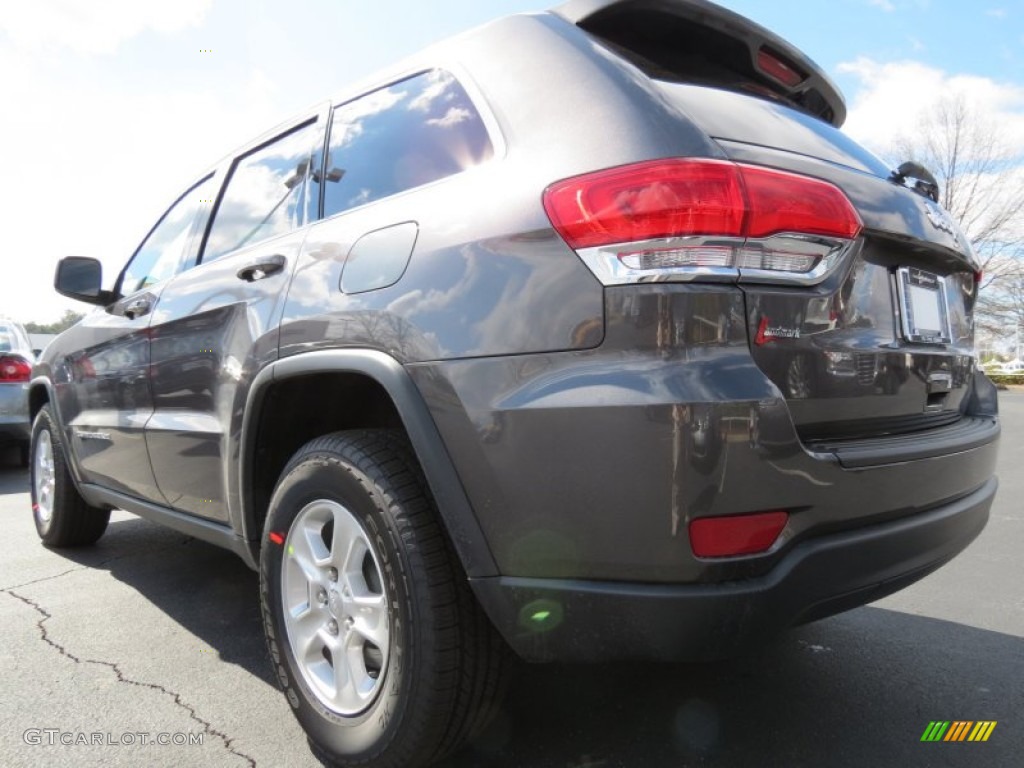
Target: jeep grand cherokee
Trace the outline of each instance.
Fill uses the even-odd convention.
[[[741,651],[782,629],[877,599],[922,577],[959,553],[984,527],[992,499],[999,424],[994,387],[976,369],[971,321],[980,282],[971,245],[939,205],[927,171],[892,171],[841,132],[846,106],[829,77],[792,45],[743,18],[702,0],[576,0],[551,12],[509,17],[438,45],[262,135],[198,177],[161,218],[107,290],[96,260],[70,256],[58,265],[56,289],[98,308],[48,347],[31,380],[33,513],[47,546],[88,545],[103,533],[112,507],[127,510],[232,550],[260,572],[263,617],[275,674],[318,756],[341,765],[412,766],[446,755],[483,726],[498,702],[509,649],[526,660],[702,659]]]

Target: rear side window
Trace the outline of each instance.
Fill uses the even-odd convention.
[[[336,108],[333,115],[324,191],[324,215],[328,216],[455,174],[493,157],[493,148],[483,121],[463,87],[447,72],[434,70],[391,85]]]
[[[232,251],[274,236],[286,233],[301,226],[307,188],[306,182],[316,133],[315,122],[310,122],[256,149],[236,161],[210,227],[202,260],[208,262]]]

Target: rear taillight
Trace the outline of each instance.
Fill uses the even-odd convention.
[[[733,516],[698,518],[689,523],[689,534],[692,550],[697,557],[726,557],[761,553],[770,549],[788,522],[788,513],[784,511],[771,511]]]
[[[32,364],[22,357],[15,355],[4,355],[0,357],[0,383],[5,383],[28,382],[31,376]]]
[[[860,218],[843,192],[830,183],[817,179],[765,168],[736,166],[742,176],[749,200],[750,210],[746,233],[747,237],[758,238],[784,232],[822,235],[847,239],[856,237],[862,226]]]
[[[714,161],[700,162],[677,160],[663,160],[607,170],[559,182],[549,187],[545,195],[545,208],[555,227],[573,249],[663,237],[693,235],[743,235],[745,203],[741,180],[734,164]]]
[[[828,182],[787,172],[717,160],[664,159],[606,170],[557,182],[544,191],[544,207],[554,227],[606,284],[646,280],[690,279],[696,274],[720,279],[794,276],[808,283],[823,279],[861,230],[861,220],[843,192]]]

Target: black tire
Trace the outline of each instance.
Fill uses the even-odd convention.
[[[261,601],[266,637],[278,680],[317,757],[329,765],[412,768],[436,761],[478,733],[494,715],[503,695],[509,651],[476,602],[444,530],[417,463],[404,437],[387,430],[338,432],[313,440],[296,453],[284,470],[270,503],[261,556]],[[286,557],[295,558],[289,535],[299,515],[325,500],[338,504],[360,524],[365,541],[371,543],[390,628],[388,663],[379,673],[376,696],[361,710],[342,715],[317,695],[297,665],[284,620],[283,582]],[[338,584],[325,584],[333,592],[328,602],[319,591],[321,610],[334,615]]]
[[[34,420],[29,454],[30,458],[30,487],[34,522],[38,533],[45,546],[60,548],[92,545],[103,535],[109,522],[110,510],[91,507],[80,495],[68,468],[63,445],[49,406],[45,405]],[[42,449],[46,437],[52,452],[52,472],[53,486],[49,498],[39,499],[38,494],[37,475],[41,470],[40,462],[36,460],[38,450]],[[51,510],[48,519],[40,503],[48,504]]]

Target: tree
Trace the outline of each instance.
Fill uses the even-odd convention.
[[[26,323],[24,327],[28,333],[49,334],[58,334],[75,324],[85,316],[81,313],[78,313],[71,310],[66,310],[60,320],[56,322],[48,324],[41,324],[33,322]]]
[[[1012,344],[1012,356],[1020,360],[1024,354],[1024,262],[1019,261],[1012,270],[1004,274],[999,282],[984,293],[980,302],[980,318],[977,324],[982,331],[992,337],[1001,339],[1008,344]]]
[[[890,156],[894,167],[904,160],[914,160],[932,171],[939,183],[939,202],[959,222],[978,255],[983,271],[981,291],[975,315],[976,326],[982,334],[1009,342],[1016,341],[1016,331],[1024,321],[1024,155],[1020,146],[1009,140],[1001,127],[977,112],[962,94],[943,98],[921,121],[920,128],[912,137],[902,136],[896,141]]]
[[[939,182],[941,203],[958,221],[978,253],[986,272],[985,285],[998,281],[1001,275],[1013,269],[1024,252],[1024,153],[1009,141],[1000,127],[975,111],[962,95],[943,98],[923,119],[918,133],[913,137],[904,136],[897,140],[893,155],[901,160],[913,159],[932,171]]]
[[[983,271],[983,278],[976,316],[977,329],[999,339],[1012,340],[1018,323],[1024,320],[1024,151],[1007,139],[1001,127],[977,112],[962,94],[944,98],[921,121],[919,131],[912,137],[898,138],[890,155],[896,165],[905,160],[914,160],[932,171],[940,185],[940,202],[960,224],[978,255]]]

